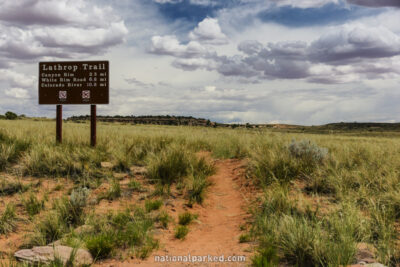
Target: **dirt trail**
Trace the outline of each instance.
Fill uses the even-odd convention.
[[[218,160],[216,163],[217,173],[209,178],[213,185],[208,188],[204,202],[202,206],[196,205],[193,209],[189,209],[190,212],[199,214],[198,221],[189,226],[190,230],[185,240],[181,241],[174,238],[174,232],[175,226],[171,225],[169,230],[164,232],[159,237],[161,246],[159,250],[154,252],[144,261],[132,260],[128,262],[110,262],[101,264],[101,266],[112,266],[117,267],[138,265],[143,266],[249,266],[251,254],[251,249],[249,244],[239,243],[240,229],[240,225],[244,224],[247,217],[249,216],[245,210],[248,205],[240,187],[240,180],[243,176],[243,171],[242,162],[238,160]],[[154,255],[165,256],[188,256],[189,254],[192,256],[219,256],[224,255],[225,259],[229,256],[246,256],[246,261],[239,263],[226,262],[222,263],[211,263],[207,262],[197,263],[185,263],[155,262]],[[171,211],[176,217],[181,211],[177,204]]]

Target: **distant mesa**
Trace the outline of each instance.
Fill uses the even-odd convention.
[[[197,118],[190,116],[155,115],[135,116],[125,116],[117,115],[115,116],[97,116],[97,120],[103,122],[108,122],[112,123],[116,122],[120,123],[139,124],[170,125],[181,126],[179,125],[192,126],[219,127],[236,128],[268,128],[280,131],[303,132],[328,132],[333,131],[337,132],[358,131],[400,131],[400,123],[386,123],[364,122],[347,122],[333,123],[322,125],[310,126],[283,124],[259,124],[241,123],[243,124],[221,123],[213,122],[207,119],[201,118]],[[73,116],[68,118],[67,121],[78,122],[83,122],[91,120],[89,115],[83,115],[81,116]]]
[[[216,122],[212,122],[209,120],[201,118],[195,118],[191,116],[175,116],[165,115],[155,116],[151,115],[145,116],[123,116],[118,115],[114,116],[97,116],[97,120],[103,122],[114,122],[136,124],[143,124],[166,125],[173,125],[180,126],[178,125],[197,126],[216,126],[217,124]],[[80,122],[90,120],[90,115],[84,115],[82,116],[73,116],[67,119],[67,121]]]

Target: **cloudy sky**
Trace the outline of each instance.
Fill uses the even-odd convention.
[[[39,106],[37,96],[38,61],[66,60],[110,60],[110,105],[98,105],[98,113],[113,115],[188,115],[207,118],[217,122],[292,123],[311,125],[342,121],[366,121],[389,122],[400,121],[400,0],[95,0],[0,0],[0,113],[10,110],[32,116],[55,117],[55,105]],[[89,114],[89,106],[64,106],[64,116]]]

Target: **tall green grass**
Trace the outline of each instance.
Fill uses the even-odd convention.
[[[332,134],[283,133],[257,129],[226,129],[216,128],[127,125],[98,123],[98,146],[94,149],[89,146],[90,124],[64,123],[64,141],[62,145],[55,145],[55,121],[31,121],[27,120],[9,121],[0,121],[0,167],[7,172],[15,172],[14,167],[19,170],[21,175],[34,176],[67,176],[84,185],[100,177],[109,177],[110,170],[101,169],[101,161],[112,162],[115,171],[128,171],[132,165],[147,166],[147,178],[163,187],[178,186],[190,203],[202,203],[208,184],[207,177],[213,173],[213,165],[196,158],[195,153],[203,150],[210,151],[214,158],[247,158],[247,176],[265,192],[265,198],[261,207],[253,207],[254,211],[251,238],[258,241],[258,253],[254,259],[254,264],[273,265],[280,262],[300,265],[335,266],[353,263],[356,245],[361,242],[372,244],[377,252],[376,259],[387,265],[394,265],[400,262],[399,248],[396,242],[399,237],[397,226],[400,221],[399,175],[400,171],[400,140],[394,135],[355,136]],[[70,227],[83,223],[66,223],[60,219],[45,221],[53,226],[42,226],[50,233],[42,235],[48,240],[70,233]],[[300,195],[309,202],[295,201]],[[99,243],[103,242],[107,245],[106,237],[99,237]],[[62,213],[55,208],[50,213]],[[110,227],[111,222],[107,221],[103,226]],[[322,157],[310,151],[321,152]]]

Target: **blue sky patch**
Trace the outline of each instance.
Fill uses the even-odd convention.
[[[259,13],[258,16],[263,22],[273,22],[291,27],[301,27],[319,25],[338,24],[342,24],[343,22],[359,18],[365,16],[375,15],[381,11],[366,8],[353,6],[349,8],[333,4],[329,4],[319,8],[308,8],[304,9],[287,6],[274,8],[265,10]]]
[[[197,23],[201,21],[207,17],[213,17],[217,11],[223,8],[227,8],[227,7],[235,5],[241,1],[235,0],[221,0],[217,2],[213,5],[201,5],[193,4],[188,0],[184,0],[179,3],[169,3],[161,4],[155,3],[159,10],[162,15],[169,19],[174,20],[179,20],[181,19],[198,24]]]

